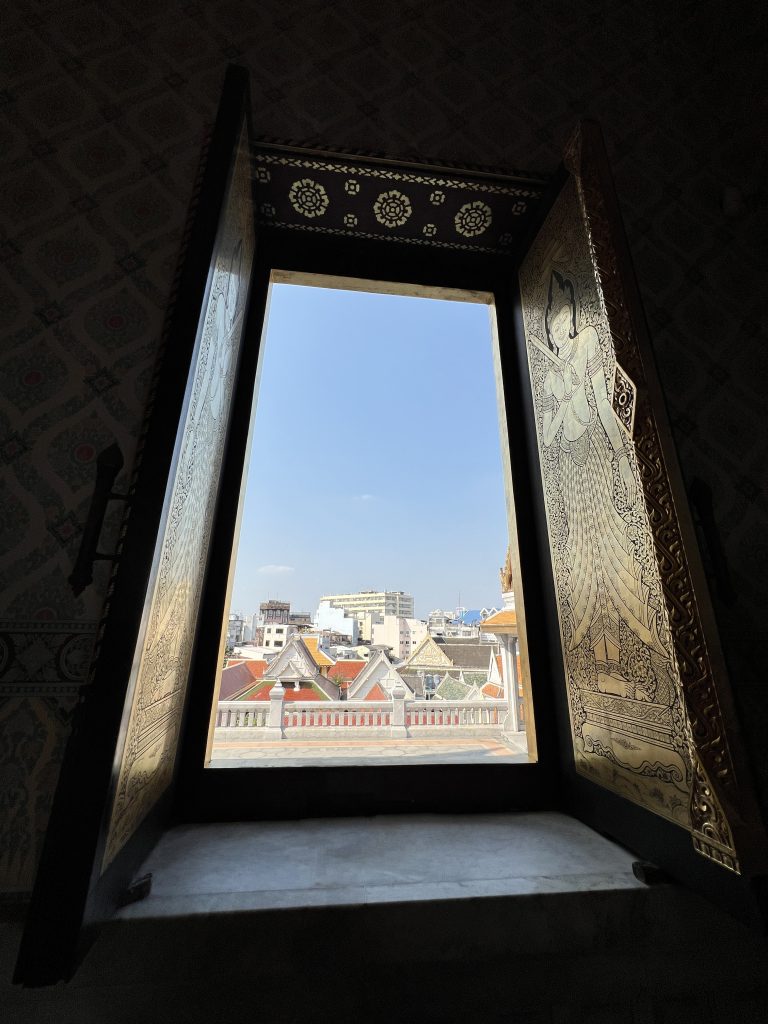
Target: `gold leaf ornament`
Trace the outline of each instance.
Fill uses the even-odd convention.
[[[404,225],[412,214],[412,207],[409,198],[403,193],[398,190],[390,190],[381,193],[374,203],[373,209],[377,221],[385,227],[392,228]]]
[[[329,199],[324,186],[310,178],[303,178],[294,182],[289,192],[289,201],[296,212],[308,218],[314,218],[324,215],[329,205]]]
[[[456,232],[465,237],[474,237],[483,233],[492,224],[492,212],[489,206],[480,200],[476,200],[463,205],[455,216],[454,221]]]

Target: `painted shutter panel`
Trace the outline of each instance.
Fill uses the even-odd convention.
[[[521,264],[519,284],[563,660],[575,773],[690,831],[695,850],[733,872],[754,872],[763,857],[757,813],[735,731],[731,695],[719,648],[691,524],[599,129],[585,122],[575,134],[565,153],[566,180]]]
[[[244,335],[256,241],[250,165],[250,116],[247,73],[230,67],[207,157],[198,205],[156,379],[156,386],[132,486],[130,507],[90,683],[85,692],[66,753],[15,978],[25,984],[49,984],[71,973],[83,942],[83,926],[95,925],[113,912],[139,863],[156,839],[173,786],[177,762],[177,747],[185,705],[229,422],[232,394]]]

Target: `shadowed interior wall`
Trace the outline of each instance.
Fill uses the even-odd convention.
[[[0,701],[0,890],[29,890],[66,737],[108,583],[109,566],[97,565],[95,584],[76,599],[66,585],[92,492],[97,453],[116,440],[127,461],[115,489],[128,480],[202,141],[213,117],[228,60],[251,69],[256,133],[299,143],[384,152],[389,156],[552,172],[576,118],[592,115],[603,125],[687,486],[697,477],[713,488],[715,517],[736,599],[716,586],[713,594],[745,738],[765,802],[768,780],[763,753],[768,707],[760,677],[766,651],[766,432],[764,387],[768,375],[764,307],[766,256],[765,134],[768,108],[757,86],[763,8],[741,4],[738,20],[726,4],[538,3],[444,0],[383,5],[366,0],[167,3],[145,0],[49,3],[25,0],[4,13],[5,70],[0,85],[0,303],[4,322],[0,364]],[[113,506],[101,546],[108,551],[120,522],[121,506]],[[729,188],[735,209],[726,214],[722,197]]]

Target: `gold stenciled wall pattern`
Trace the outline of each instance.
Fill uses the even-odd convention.
[[[575,180],[569,179],[520,269],[523,311],[567,684],[576,768],[582,774],[678,824],[689,826],[692,779],[690,739],[672,642],[633,443],[629,433],[632,383],[617,363],[581,213]]]
[[[18,4],[4,10],[0,106],[0,293],[3,311],[3,350],[0,356],[0,480],[5,531],[1,545],[0,720],[7,737],[0,759],[10,807],[0,830],[0,888],[30,889],[72,703],[87,674],[87,658],[62,664],[61,651],[76,635],[82,648],[94,638],[110,572],[105,562],[92,589],[76,600],[66,586],[94,484],[83,476],[99,448],[117,440],[127,461],[117,490],[129,479],[205,128],[214,116],[227,60],[251,69],[256,133],[305,144],[380,151],[396,159],[423,159],[552,172],[577,115],[590,114],[604,127],[683,472],[708,482],[736,597],[716,607],[746,736],[764,793],[768,794],[764,741],[768,720],[764,688],[768,494],[762,483],[768,445],[763,391],[767,368],[762,257],[768,205],[751,201],[764,189],[755,89],[754,24],[749,3],[742,18],[707,0],[695,5],[627,5],[597,18],[580,3],[552,11],[493,0],[469,11],[461,0],[400,5],[297,0],[289,17],[277,0],[158,5],[147,0]],[[725,218],[719,201],[725,184],[739,187],[748,206],[739,220]],[[117,510],[104,550],[120,528]],[[38,727],[54,742],[36,743]]]

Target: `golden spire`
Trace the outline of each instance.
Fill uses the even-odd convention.
[[[508,545],[506,556],[505,565],[500,569],[501,593],[506,593],[513,590],[513,580],[510,548]]]

